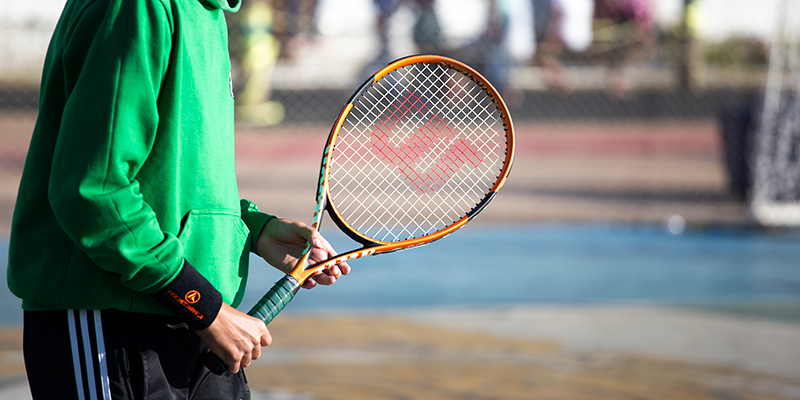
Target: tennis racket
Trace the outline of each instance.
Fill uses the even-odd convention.
[[[338,228],[362,246],[317,264],[308,265],[309,246],[300,258],[294,270],[279,280],[248,313],[267,324],[290,302],[303,282],[327,267],[357,258],[422,246],[451,234],[477,215],[497,193],[508,176],[514,158],[514,130],[507,107],[496,90],[477,72],[461,62],[441,56],[419,55],[399,59],[377,72],[354,93],[340,113],[331,131],[323,153],[312,227],[319,229],[325,209]],[[228,367],[212,353],[207,353],[206,366],[212,371],[221,375]]]

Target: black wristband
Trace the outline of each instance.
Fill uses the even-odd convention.
[[[207,328],[215,319],[222,305],[222,297],[219,291],[189,263],[185,261],[182,269],[176,277],[166,287],[155,293],[153,297],[182,320],[187,323],[190,329],[199,330]]]

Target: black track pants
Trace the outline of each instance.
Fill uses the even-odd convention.
[[[227,373],[220,377],[211,373],[201,364],[196,363],[198,356],[208,350],[197,335],[183,324],[164,316],[128,313],[110,310],[60,310],[56,311],[25,311],[24,316],[24,353],[27,374],[34,400],[187,400],[247,400],[250,396],[243,370],[235,375]]]

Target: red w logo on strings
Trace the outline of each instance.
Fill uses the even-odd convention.
[[[373,152],[380,160],[394,164],[405,177],[405,181],[417,190],[424,192],[431,190],[435,191],[442,187],[457,171],[468,163],[476,167],[482,162],[474,145],[460,138],[455,138],[455,134],[440,117],[430,110],[426,102],[413,92],[402,97],[389,106],[378,121],[370,139]],[[392,143],[392,131],[405,129],[401,124],[408,123],[415,116],[425,116],[421,125],[415,125],[413,133],[403,144]],[[434,148],[445,138],[453,138],[446,148]],[[428,155],[434,151],[439,151],[438,157]],[[432,159],[426,163],[428,157]]]

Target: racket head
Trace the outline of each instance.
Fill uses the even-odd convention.
[[[370,253],[393,251],[424,245],[452,233],[477,215],[489,202],[503,185],[510,171],[514,156],[514,128],[507,106],[498,92],[481,74],[459,61],[442,56],[418,55],[396,60],[377,72],[360,86],[342,110],[331,131],[323,158],[316,224],[322,207],[326,207],[331,218],[347,235],[367,248],[374,248]]]

